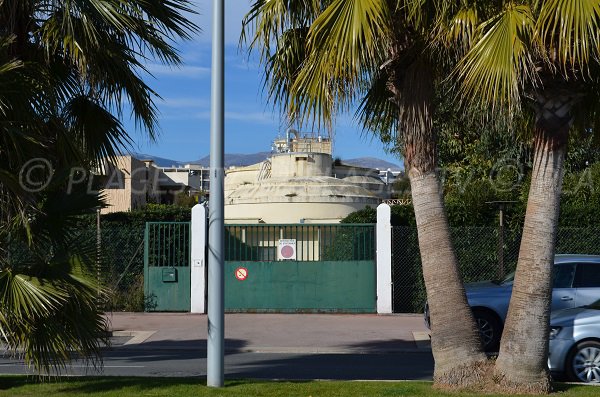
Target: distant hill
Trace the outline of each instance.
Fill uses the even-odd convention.
[[[271,153],[269,152],[257,152],[259,153],[247,154],[225,154],[225,160],[224,158],[225,167],[236,166],[245,166],[258,163],[270,157]],[[187,162],[193,164],[198,164],[207,167],[209,166],[210,159],[208,155],[198,160]]]
[[[140,160],[153,160],[156,165],[160,167],[164,167],[181,166],[188,163],[188,162],[179,161],[160,157],[147,154],[143,153],[138,153],[134,152],[130,154]],[[124,155],[128,155],[125,152]]]
[[[272,154],[269,152],[259,152],[251,154],[225,154],[225,167],[236,166],[245,166],[258,163],[268,158]],[[360,167],[371,168],[377,168],[381,170],[387,170],[388,168],[392,170],[403,170],[402,166],[380,159],[371,157],[362,157],[351,159],[342,159],[342,162]],[[185,164],[197,164],[205,167],[209,167],[209,155],[200,159],[191,161],[181,161],[164,158],[143,153],[132,153],[133,156],[139,159],[152,159],[157,166],[162,167],[182,166]]]

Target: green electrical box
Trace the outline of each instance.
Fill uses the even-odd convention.
[[[165,282],[177,282],[177,269],[173,268],[163,268],[162,271],[162,281]]]

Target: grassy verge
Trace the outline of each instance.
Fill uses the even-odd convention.
[[[461,393],[445,393],[432,390],[430,382],[350,382],[328,381],[286,382],[240,380],[227,381],[224,388],[216,389],[206,387],[204,379],[176,378],[133,378],[129,377],[71,378],[41,383],[23,376],[1,376],[0,381],[0,396],[21,397],[19,396],[36,397],[41,396],[45,397],[64,396],[68,397],[83,396],[113,397],[130,396],[217,397],[290,397],[294,396],[309,397],[322,397],[421,396],[425,397],[434,396],[475,396],[475,394]],[[600,395],[600,389],[592,386],[557,384],[556,389],[561,397],[590,397]]]

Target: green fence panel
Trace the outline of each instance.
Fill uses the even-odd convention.
[[[190,306],[190,222],[147,222],[145,232],[144,266],[145,272],[144,285],[145,289],[146,311],[190,311]]]
[[[225,309],[229,312],[351,312],[372,313],[376,310],[375,225],[315,224],[256,225],[226,225],[225,246]],[[295,260],[279,260],[277,252],[279,240],[295,240]]]
[[[276,262],[225,262],[225,310],[229,312],[326,312],[376,313],[376,277],[373,261],[322,261],[316,262],[280,261]]]

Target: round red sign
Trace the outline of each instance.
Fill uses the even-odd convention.
[[[236,279],[243,281],[247,278],[248,274],[248,270],[246,268],[242,267],[236,269],[235,274]]]
[[[286,245],[281,248],[281,256],[286,259],[291,258],[294,256],[294,249],[293,247],[289,245]]]

